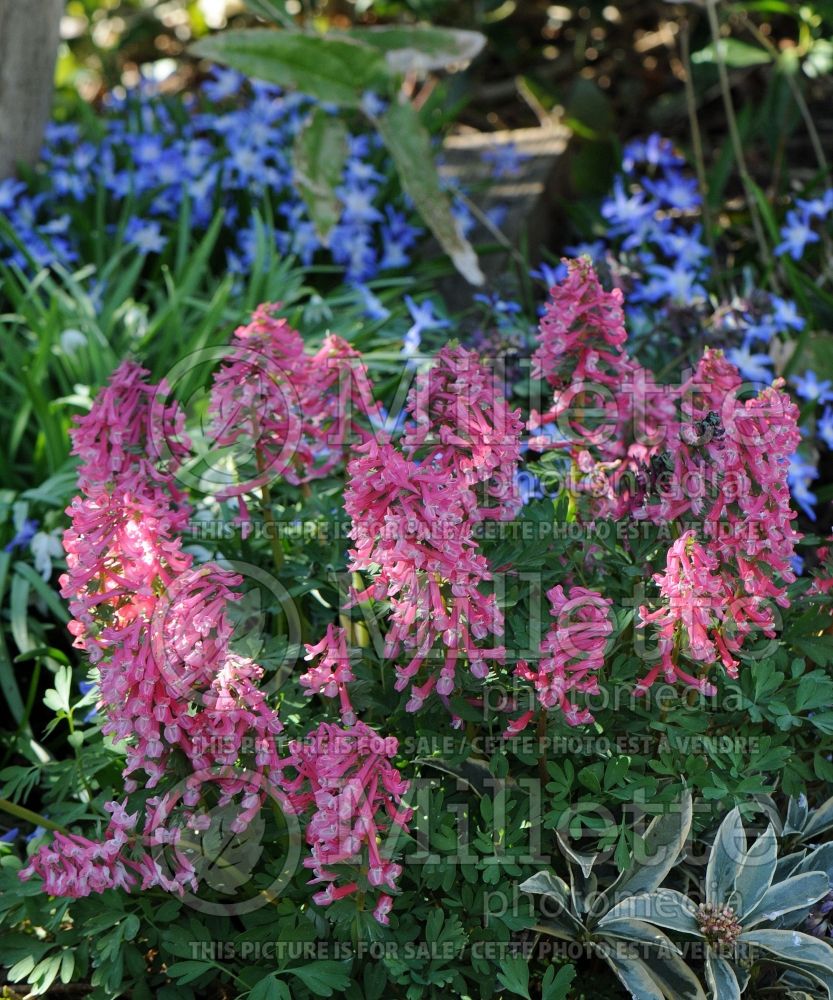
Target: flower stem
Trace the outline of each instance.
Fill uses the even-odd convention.
[[[5,799],[0,799],[0,812],[4,812],[37,826],[56,831],[68,835],[69,831],[66,828],[42,815],[37,813],[22,806]]]

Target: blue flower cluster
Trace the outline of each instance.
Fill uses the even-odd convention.
[[[627,284],[630,317],[640,329],[648,315],[655,314],[659,304],[672,308],[690,307],[692,302],[705,300],[710,273],[708,248],[702,240],[702,227],[698,222],[701,198],[696,179],[687,175],[685,162],[668,140],[652,134],[647,140],[630,142],[625,149],[621,172],[615,179],[612,193],[602,201],[601,212],[606,231],[605,239],[571,248],[571,252],[588,254],[599,262],[613,258],[613,265]]]
[[[246,274],[255,259],[259,231],[264,229],[280,253],[294,255],[306,266],[317,260],[339,264],[352,284],[367,281],[383,270],[406,268],[420,230],[410,222],[407,199],[393,182],[376,132],[351,131],[341,185],[337,191],[343,213],[324,244],[293,184],[292,143],[316,104],[309,98],[258,82],[247,83],[233,70],[219,70],[205,83],[199,96],[161,97],[152,85],[143,85],[121,96],[109,95],[97,123],[98,133],[77,124],[51,124],[40,163],[29,183],[12,179],[0,182],[0,210],[37,266],[74,267],[92,260],[91,238],[107,240],[110,249],[128,245],[141,255],[164,255],[187,211],[187,226],[198,239],[221,208],[225,216],[220,240],[226,269]],[[28,269],[26,253],[0,234],[0,259]]]
[[[791,340],[806,328],[806,321],[793,301],[753,286],[754,276],[746,276],[746,291],[722,302],[717,295],[713,257],[703,238],[702,200],[696,179],[688,174],[685,160],[664,137],[655,135],[629,143],[624,150],[622,169],[600,209],[606,232],[605,239],[571,248],[571,253],[585,253],[610,270],[614,282],[626,289],[631,330],[648,334],[659,329],[706,328],[712,341],[721,346],[745,379],[758,386],[771,383],[774,377],[774,349],[779,340]],[[793,497],[809,518],[815,519],[816,497],[811,488],[818,476],[816,440],[833,451],[833,392],[830,381],[819,381],[814,371],[791,377],[793,393],[807,404],[801,408],[809,423],[803,429],[808,442],[807,453],[794,455],[789,476]],[[786,215],[775,254],[801,259],[807,246],[821,239],[813,223],[824,223],[833,213],[833,188],[811,200],[797,199]]]
[[[780,256],[788,254],[795,260],[801,260],[809,244],[820,242],[819,232],[813,227],[814,221],[823,226],[833,212],[833,188],[825,191],[821,196],[811,199],[796,199],[794,208],[789,210],[780,231],[781,242],[775,247],[775,253]]]

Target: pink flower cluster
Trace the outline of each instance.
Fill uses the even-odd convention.
[[[623,350],[627,337],[625,329],[622,292],[618,289],[605,293],[587,257],[569,263],[567,276],[546,305],[539,327],[539,345],[533,356],[533,377],[544,377],[554,389],[553,405],[541,423],[560,421],[563,429],[586,447],[594,445],[603,448],[611,435],[611,428],[619,425],[619,401],[622,385],[631,370]],[[592,420],[584,411],[585,404],[593,410]],[[536,426],[539,422],[533,413],[531,425]]]
[[[541,658],[535,670],[524,660],[519,661],[515,670],[516,675],[532,683],[538,703],[545,709],[560,709],[567,724],[574,726],[594,721],[589,710],[579,708],[569,697],[572,691],[596,695],[599,691],[597,673],[603,666],[605,649],[613,628],[611,614],[612,602],[597,592],[580,586],[573,586],[567,594],[560,584],[547,592],[551,614],[557,621],[548,631],[540,645]],[[534,710],[528,710],[509,725],[508,735],[516,735],[526,727],[534,715]]]
[[[326,476],[344,460],[344,451],[354,435],[361,439],[369,436],[355,417],[380,418],[367,375],[358,353],[342,338],[328,334],[316,355],[306,355],[301,335],[290,327],[286,319],[273,316],[279,305],[263,304],[256,309],[250,322],[235,331],[228,359],[215,374],[209,407],[214,444],[232,453],[239,481],[217,492],[220,497],[241,496],[279,476],[296,485]]]
[[[339,698],[342,721],[348,726],[356,724],[356,717],[351,704],[347,687],[355,678],[351,669],[346,630],[330,624],[323,639],[316,644],[306,644],[307,660],[318,660],[300,679],[301,685],[305,687],[308,695],[318,694],[328,698]]]
[[[367,861],[356,876],[373,887],[393,891],[400,867],[381,855],[376,840],[391,822],[404,827],[409,812],[400,806],[407,787],[390,763],[397,742],[383,741],[363,723],[357,723],[347,696],[347,682],[353,680],[343,629],[330,627],[324,639],[307,650],[322,659],[301,679],[311,692],[339,697],[348,730],[324,725],[305,743],[292,744],[289,758],[279,758],[275,738],[283,729],[259,685],[263,670],[255,662],[233,651],[234,629],[229,611],[242,580],[213,562],[199,565],[181,547],[190,508],[173,475],[187,453],[182,414],[175,406],[164,406],[165,387],[148,384],[146,370],[126,361],[113,376],[73,433],[74,451],[81,458],[81,494],[70,507],[71,527],[65,532],[68,571],[60,581],[74,617],[69,629],[98,670],[104,732],[124,746],[126,791],[161,788],[129,816],[125,804],[107,803],[112,816],[102,842],[60,832],[34,854],[22,878],[43,877],[46,891],[76,897],[107,889],[157,886],[178,893],[198,887],[197,858],[184,841],[198,842],[210,822],[206,809],[235,804],[234,832],[242,832],[261,809],[270,785],[281,787],[287,769],[294,770],[287,784],[292,804],[310,815],[308,836],[317,881],[328,887],[316,895],[325,904],[347,893],[330,867],[364,851]],[[251,325],[237,332],[239,341],[261,339],[255,385],[246,385],[244,368],[229,366],[218,378],[214,413],[223,415],[230,427],[226,441],[234,444],[257,408],[273,423],[248,424],[248,432],[266,427],[266,454],[299,414],[292,407],[281,409],[279,358],[292,376],[285,384],[301,392],[298,449],[285,474],[297,482],[332,468],[331,440],[344,444],[335,417],[342,412],[340,404],[357,393],[365,415],[373,415],[372,396],[354,352],[339,338],[329,337],[314,358],[302,358],[299,336],[262,306]],[[173,442],[166,466],[155,459],[152,441]],[[382,892],[376,906],[376,918],[387,923],[392,897]],[[175,787],[165,787],[165,779],[184,771]],[[337,821],[335,834],[328,833],[330,821]],[[273,352],[263,361],[264,344]]]
[[[377,892],[373,914],[380,923],[387,923],[392,900],[387,890],[394,890],[402,868],[383,853],[380,847],[384,835],[394,827],[405,829],[412,811],[401,805],[409,787],[391,763],[398,750],[398,741],[392,737],[383,738],[360,721],[345,729],[324,722],[304,740],[291,742],[289,762],[298,775],[293,779],[286,778],[285,787],[297,815],[310,815],[306,828],[306,837],[312,855],[303,863],[314,871],[313,883],[325,886],[312,898],[322,906],[358,893]],[[342,875],[339,870],[345,866],[359,869],[357,877]]]
[[[496,384],[497,372],[489,370],[473,352],[459,346],[440,349],[433,366],[419,375],[406,403],[406,411],[411,419],[402,440],[402,447],[407,457],[447,473],[449,479],[459,479],[472,493],[478,505],[472,519],[513,520],[522,505],[515,481],[520,452],[520,438],[523,427],[519,411],[511,411],[501,397],[502,386]]]
[[[723,577],[716,573],[719,560],[698,543],[694,531],[688,531],[675,541],[668,552],[665,573],[654,576],[664,601],[653,613],[644,607],[640,609],[640,628],[652,623],[657,631],[660,660],[637,685],[636,693],[645,693],[661,672],[669,683],[679,680],[709,695],[716,693],[716,688],[705,679],[705,671],[720,659],[730,676],[737,676],[737,662],[730,651],[739,649],[743,636],[733,636],[725,626],[732,623],[735,598]],[[684,671],[679,662],[681,653],[702,666],[703,676],[696,678]]]
[[[540,450],[558,446],[572,465],[577,517],[591,523],[598,518],[627,517],[660,524],[694,518],[699,526],[671,546],[665,574],[657,576],[663,606],[654,611],[641,610],[642,623],[657,627],[661,659],[636,686],[643,693],[660,674],[713,692],[705,674],[695,679],[683,666],[684,658],[702,666],[719,661],[732,677],[738,666],[737,654],[753,629],[774,636],[774,603],[786,607],[786,586],[795,579],[790,563],[798,536],[793,528],[787,481],[789,458],[799,443],[798,412],[778,381],[754,398],[741,400],[741,376],[720,351],[707,349],[694,372],[677,386],[657,386],[650,373],[627,357],[620,291],[604,292],[588,260],[568,262],[568,278],[551,291],[551,300],[541,324],[540,345],[535,355],[536,373],[545,376],[556,391],[552,407],[543,417],[533,413],[531,446]],[[541,432],[556,420],[560,431],[555,440]]]
[[[487,518],[511,519],[520,505],[513,480],[520,453],[520,414],[511,412],[486,371],[472,352],[459,347],[445,347],[438,353],[436,368],[410,391],[407,408],[415,420],[403,437],[404,453],[388,442],[368,441],[349,464],[344,508],[351,517],[351,571],[375,573],[374,582],[354,600],[388,600],[390,609],[385,655],[396,660],[396,690],[410,689],[407,711],[417,711],[433,691],[445,700],[459,684],[458,666],[465,661],[472,675],[481,680],[488,674],[488,661],[503,661],[504,647],[483,641],[503,633],[503,618],[493,595],[480,589],[491,580],[491,572],[474,536],[474,525]],[[432,661],[441,665],[420,682],[420,671]]]
[[[539,345],[533,356],[533,376],[546,378],[554,391],[551,407],[541,415],[533,409],[529,419],[530,447],[538,451],[561,450],[570,460],[569,484],[586,519],[621,516],[631,511],[641,492],[637,484],[658,442],[666,436],[675,419],[675,398],[667,387],[657,385],[653,373],[628,357],[625,348],[627,337],[621,290],[604,291],[588,258],[568,262],[568,273],[562,284],[553,288],[539,327]]]
[[[51,845],[43,847],[32,856],[27,866],[21,870],[20,877],[25,881],[37,874],[43,879],[44,891],[50,895],[77,898],[118,888],[128,891],[137,884],[137,876],[141,874],[142,866],[131,857],[137,814],[127,815],[125,806],[111,801],[103,807],[112,815],[103,841],[95,842],[76,834],[56,832]]]
[[[147,372],[131,362],[124,362],[73,433],[74,450],[82,460],[79,478],[82,491],[68,510],[73,523],[64,536],[68,571],[61,579],[61,594],[69,600],[76,646],[85,649],[98,670],[101,702],[105,706],[103,731],[126,745],[125,790],[137,790],[136,772],[145,772],[145,787],[154,788],[169,773],[172,754],[183,754],[190,768],[175,825],[169,823],[166,794],[149,800],[142,832],[145,847],[176,844],[179,834],[194,817],[209,769],[212,794],[219,794],[219,804],[243,797],[236,823],[241,830],[257,810],[248,793],[250,782],[231,767],[250,743],[255,749],[253,767],[261,773],[280,769],[274,738],[283,727],[257,687],[261,668],[235,655],[230,646],[232,631],[226,612],[240,579],[213,564],[195,567],[180,538],[190,511],[169,470],[158,468],[146,451],[154,437],[152,421],[161,420],[181,438],[181,416],[172,408],[160,409],[161,388],[147,383]],[[185,853],[174,851],[174,871],[170,877],[147,851],[139,862],[143,889],[155,883],[174,891],[195,883],[195,873]],[[114,879],[122,879],[120,854],[127,828],[110,824],[103,844],[85,848],[99,884],[101,863],[112,856]],[[65,880],[65,889],[84,892],[78,881]],[[81,863],[79,843],[72,851],[73,863]]]

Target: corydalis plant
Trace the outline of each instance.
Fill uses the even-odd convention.
[[[404,830],[412,812],[401,804],[409,787],[391,762],[398,750],[398,741],[391,737],[385,739],[360,721],[345,729],[324,722],[305,741],[293,741],[290,745],[289,763],[297,777],[285,781],[285,787],[297,813],[310,813],[305,832],[312,855],[303,863],[315,873],[311,883],[324,885],[313,897],[315,902],[326,905],[356,894],[363,898],[368,893],[376,896],[373,914],[379,923],[388,924],[393,901],[388,891],[394,892],[402,868],[382,851],[383,836],[395,827]]]
[[[345,508],[351,519],[351,572],[375,574],[372,584],[354,596],[355,601],[388,600],[390,609],[384,655],[396,659],[396,690],[410,689],[407,711],[417,711],[433,691],[446,700],[460,685],[459,668],[463,663],[477,680],[485,679],[491,663],[503,662],[504,647],[483,641],[503,634],[503,618],[493,594],[481,589],[492,580],[491,570],[474,537],[475,525],[487,519],[511,520],[521,505],[514,478],[520,453],[520,413],[511,411],[495,385],[495,377],[478,360],[473,352],[451,345],[438,352],[436,366],[410,390],[406,408],[413,421],[407,425],[401,449],[386,441],[372,440],[357,448],[358,456],[349,463]]]
[[[621,291],[604,291],[589,260],[568,261],[565,281],[554,287],[540,326],[539,345],[533,358],[534,374],[545,377],[555,393],[549,411],[530,415],[531,448],[558,454],[571,492],[571,516],[589,525],[601,518],[627,519],[674,526],[680,535],[668,552],[665,572],[654,577],[661,590],[658,609],[641,608],[639,626],[656,631],[660,656],[635,689],[644,694],[659,676],[715,693],[707,672],[718,661],[729,676],[736,676],[743,643],[753,631],[775,637],[775,605],[788,606],[787,585],[796,579],[790,564],[799,535],[793,528],[788,486],[789,457],[799,443],[798,411],[778,382],[754,398],[742,400],[740,375],[719,351],[707,350],[696,367],[677,385],[657,385],[652,375],[627,356]]]
[[[79,481],[82,492],[68,509],[73,523],[64,536],[68,570],[60,583],[74,617],[69,629],[97,669],[105,733],[125,743],[125,792],[161,787],[160,793],[148,799],[139,827],[139,811],[128,814],[126,804],[109,803],[111,819],[102,845],[63,835],[34,855],[21,877],[41,874],[49,893],[74,896],[103,891],[108,887],[131,887],[140,874],[143,889],[157,884],[170,892],[196,887],[197,876],[187,851],[175,849],[186,829],[199,838],[200,806],[208,792],[220,805],[238,802],[235,830],[244,829],[257,808],[250,795],[251,781],[223,767],[240,759],[244,743],[256,748],[250,764],[258,773],[281,771],[274,738],[283,727],[257,687],[262,669],[233,653],[227,608],[240,578],[211,563],[196,567],[181,543],[190,509],[172,474],[185,455],[180,410],[159,404],[160,388],[147,382],[148,373],[133,362],[124,362],[73,433],[74,452],[81,458]],[[183,789],[164,789],[175,754],[185,757],[190,770]],[[167,468],[155,462],[152,443],[162,436],[173,443]],[[64,862],[55,864],[56,850]]]
[[[293,485],[305,484],[328,475],[345,461],[346,450],[351,443],[368,439],[371,434],[358,418],[381,420],[360,354],[339,336],[327,335],[317,353],[306,355],[301,335],[276,313],[280,305],[263,304],[256,309],[249,322],[235,330],[228,356],[214,377],[209,403],[211,444],[230,458],[231,472],[237,482],[217,490],[219,498],[238,497],[245,513],[245,495],[280,478]]]
[[[547,592],[551,614],[556,620],[540,644],[541,658],[533,668],[526,660],[519,661],[515,675],[532,683],[537,700],[544,709],[560,708],[568,725],[576,725],[591,722],[593,717],[588,709],[580,709],[570,698],[570,693],[599,694],[597,673],[603,667],[606,645],[614,627],[610,615],[612,602],[597,592],[576,585],[567,592],[560,585]],[[508,734],[513,736],[524,730],[535,714],[531,708],[509,725]]]
[[[282,759],[275,739],[284,727],[259,686],[263,668],[234,650],[229,605],[239,598],[240,577],[212,562],[197,565],[181,544],[191,507],[173,475],[188,453],[181,410],[163,402],[168,387],[151,385],[141,367],[125,361],[73,432],[81,492],[69,510],[73,522],[65,537],[68,571],[60,582],[74,616],[69,630],[97,668],[104,731],[125,745],[125,802],[105,804],[112,817],[101,841],[62,831],[35,852],[20,877],[41,876],[49,894],[78,897],[112,888],[159,887],[178,894],[199,888],[200,840],[212,823],[208,808],[232,810],[231,833],[242,833],[259,813],[267,796],[280,792],[294,814],[306,819],[316,883],[328,883],[315,900],[324,905],[354,891],[383,888],[374,911],[379,922],[386,922],[399,867],[381,855],[377,842],[389,822],[404,828],[409,813],[400,805],[407,786],[390,763],[397,741],[384,743],[369,726],[353,721],[348,731],[326,726],[310,736],[311,755],[299,740]],[[254,338],[273,351],[265,379],[246,385],[248,369],[227,365],[215,386],[214,409],[243,434],[264,428],[245,423],[254,410],[274,418],[266,441],[280,448],[295,413],[263,405],[281,377],[315,404],[298,421],[298,442],[311,441],[294,468],[300,475],[320,475],[319,460],[330,461],[315,444],[331,432],[335,409],[329,392],[343,365],[356,354],[330,337],[314,358],[297,353],[300,338],[262,306],[237,342]],[[349,892],[334,883],[355,866]],[[160,441],[168,442],[166,465],[154,451]],[[150,797],[140,796],[142,786],[159,790]]]

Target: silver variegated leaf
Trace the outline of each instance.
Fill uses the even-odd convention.
[[[728,901],[734,888],[735,881],[741,869],[747,849],[745,833],[739,809],[735,806],[722,822],[718,830],[707,865],[705,890],[707,902],[714,905],[723,905]]]
[[[762,836],[757,840],[746,854],[741,869],[736,876],[733,903],[735,910],[740,914],[751,912],[760,901],[772,883],[775,874],[777,861],[777,843],[775,831],[770,824]]]

